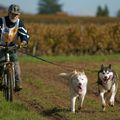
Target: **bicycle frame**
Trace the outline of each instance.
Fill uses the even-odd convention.
[[[5,57],[5,59],[3,63],[3,70],[2,79],[3,77],[2,82],[2,87],[3,85],[2,89],[3,87],[2,91],[3,89],[3,94],[5,98],[7,101],[11,101],[12,103],[13,99],[13,91],[15,88],[15,76],[14,61],[13,63],[10,59],[10,53],[9,52],[16,49],[18,47],[14,46],[9,46],[5,45],[7,46],[0,46],[0,49],[1,47],[4,51]]]

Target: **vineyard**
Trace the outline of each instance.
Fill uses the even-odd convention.
[[[80,17],[76,16],[58,15],[26,15],[22,14],[21,18],[25,23],[28,30],[28,32],[30,36],[30,40],[28,49],[26,51],[35,55],[35,54],[40,55],[76,55],[91,54],[89,55],[98,54],[104,54],[119,53],[120,51],[119,45],[120,43],[120,18],[110,17]],[[1,14],[1,16],[5,15],[7,14]]]
[[[76,55],[91,54],[89,55],[98,54],[104,54],[119,53],[120,51],[119,45],[120,43],[120,18],[108,17],[80,17],[76,16],[58,15],[51,16],[49,15],[26,15],[22,14],[21,18],[25,23],[28,30],[28,32],[30,36],[30,40],[28,49],[26,51],[35,55],[35,54],[40,55]],[[1,15],[2,16],[6,14]]]

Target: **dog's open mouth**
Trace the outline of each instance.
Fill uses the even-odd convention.
[[[107,83],[108,79],[106,78],[105,77],[103,82],[106,83]]]
[[[110,80],[110,76],[109,78],[105,77],[103,80],[104,84],[105,83],[109,82],[107,81]]]
[[[82,92],[82,87],[78,85],[77,87],[79,92]]]

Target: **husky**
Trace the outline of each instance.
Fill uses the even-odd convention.
[[[80,101],[80,106],[77,108],[80,110],[82,108],[84,99],[87,91],[87,85],[88,81],[87,77],[84,72],[80,72],[75,70],[76,71],[74,71],[70,73],[60,73],[59,75],[68,80],[70,89],[71,96],[70,101],[71,106],[70,104],[71,113],[72,111],[74,114],[75,110],[75,103],[77,98],[81,98],[79,99]]]
[[[110,106],[114,106],[115,98],[117,92],[118,86],[118,77],[117,73],[113,70],[112,71],[111,64],[109,64],[106,68],[102,63],[101,68],[98,72],[98,79],[97,81],[99,93],[101,98],[102,105],[102,109],[104,112],[106,108],[105,93],[107,93],[111,92],[111,95],[109,100],[109,104]]]

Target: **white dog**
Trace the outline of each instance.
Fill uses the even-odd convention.
[[[81,109],[83,105],[83,103],[87,90],[87,85],[88,81],[87,77],[84,72],[79,72],[75,70],[74,72],[68,73],[62,73],[59,75],[65,78],[69,81],[70,90],[71,96],[71,102],[70,100],[71,106],[71,112],[75,112],[75,103],[77,98],[79,97],[81,101],[80,104],[79,109]]]
[[[111,92],[110,102],[109,100],[109,102],[110,106],[114,106],[115,98],[117,92],[118,86],[118,76],[116,72],[111,69],[111,63],[109,66],[105,67],[103,66],[105,65],[101,65],[101,68],[98,73],[98,79],[97,84],[98,82],[98,88],[100,95],[102,103],[103,111],[105,111],[106,105],[105,97],[105,93]]]

